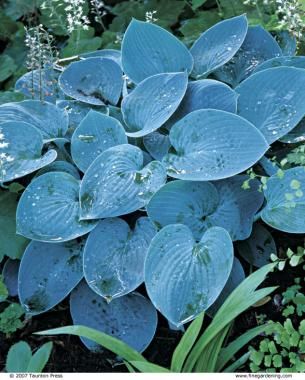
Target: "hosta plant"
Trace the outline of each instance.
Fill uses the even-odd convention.
[[[47,67],[27,73],[17,81],[15,89],[31,99],[0,105],[0,180],[2,184],[1,197],[6,197],[13,181],[21,181],[25,188],[19,200],[16,195],[9,210],[10,236],[19,235],[31,240],[24,251],[18,271],[18,291],[20,302],[29,317],[48,311],[70,294],[71,315],[75,324],[84,324],[120,338],[139,351],[143,351],[153,338],[157,324],[157,309],[172,325],[181,326],[204,311],[213,316],[226,297],[244,279],[244,273],[234,253],[233,241],[243,241],[262,231],[253,228],[253,223],[259,219],[276,229],[292,233],[305,233],[304,203],[305,196],[301,190],[305,183],[304,167],[290,168],[280,176],[272,175],[261,193],[259,181],[244,174],[256,163],[266,168],[266,155],[271,144],[295,132],[305,114],[305,97],[299,95],[304,91],[305,79],[304,60],[300,57],[287,57],[273,37],[261,27],[248,27],[246,15],[242,15],[219,23],[203,33],[190,49],[167,31],[152,23],[132,20],[123,38],[121,51],[108,49],[82,55],[65,67]],[[84,344],[92,350],[100,349],[94,342],[84,339]],[[148,298],[136,290],[144,281]],[[16,248],[16,257],[27,240],[21,239]],[[3,244],[8,244],[7,238],[2,236]]]

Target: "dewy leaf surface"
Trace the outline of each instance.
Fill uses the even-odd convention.
[[[38,101],[39,100],[26,100],[21,102],[11,103],[6,103],[0,106],[0,123],[11,121],[29,123],[41,131],[44,141],[50,141],[60,137],[64,137],[68,129],[68,114],[51,103]]]
[[[77,100],[94,105],[102,105],[110,103],[116,105],[120,99],[123,84],[122,71],[119,65],[114,60],[107,58],[100,58],[90,58],[77,62],[71,63],[59,77],[59,84],[63,92],[67,95]]]
[[[119,218],[108,218],[100,222],[97,226],[90,234],[87,240],[84,253],[84,272],[85,278],[92,290],[103,297],[108,301],[129,293],[138,287],[144,280],[144,263],[148,247],[157,230],[147,217],[141,217],[137,221],[134,229],[132,231],[125,221]]]
[[[177,109],[186,91],[187,85],[187,73],[178,73],[158,74],[148,78],[143,81],[128,95],[123,99],[122,106],[122,112],[125,123],[126,123],[127,135],[133,137],[142,137],[156,130],[164,124]]]
[[[233,263],[233,244],[227,231],[219,227],[213,227],[206,231],[199,243],[196,243],[188,227],[181,224],[173,224],[165,227],[154,237],[150,245],[145,263],[145,282],[148,295],[157,309],[172,323],[176,325],[181,325],[193,319],[200,313],[208,308],[217,298],[227,282]]]
[[[247,19],[245,15],[241,15],[218,23],[203,33],[193,45],[190,50],[194,60],[194,67],[192,73],[192,77],[199,78],[207,75],[227,62],[233,57],[243,43],[247,32],[248,24]]]
[[[193,111],[201,109],[217,109],[229,112],[236,113],[237,109],[237,99],[238,95],[227,85],[211,79],[204,79],[201,80],[189,82],[185,95],[177,110],[169,120],[166,125],[171,125]]]
[[[95,111],[91,110],[81,122],[73,134],[71,141],[71,151],[72,157],[75,163],[81,171],[85,172],[96,157],[109,148],[121,144],[127,144],[127,139],[124,128],[122,126],[119,121],[111,117]]]
[[[133,212],[146,205],[152,196],[166,181],[166,174],[165,169],[161,163],[157,161],[152,161],[143,167],[143,153],[139,148],[128,144],[123,144],[108,149],[98,156],[88,169],[82,181],[80,190],[81,208],[81,215],[82,219],[89,219],[119,216]]]
[[[11,121],[11,122],[0,123],[0,182],[7,182],[24,176],[46,166],[55,160],[57,156],[56,150],[49,150],[42,156],[43,141],[42,134],[34,127],[28,123]]]
[[[22,258],[19,271],[18,284],[18,291],[21,304],[28,314],[34,315],[42,313],[52,308],[64,299],[79,282],[83,276],[82,261],[83,253],[83,243],[78,243],[74,241],[58,244],[54,244],[32,241],[28,246]]]
[[[282,52],[278,44],[271,34],[260,26],[255,26],[253,27],[249,27],[246,37],[241,47],[236,54],[229,62],[214,73],[217,79],[227,83],[234,87],[251,75],[256,68],[263,62],[272,58],[282,56]]]
[[[238,104],[238,114],[248,120],[260,130],[270,144],[282,137],[294,128],[301,120],[305,114],[305,99],[301,94],[305,85],[305,70],[291,67],[279,67],[277,68],[267,69],[254,74],[238,86],[235,90],[239,93]]]
[[[96,225],[98,221],[81,221],[80,216],[79,193],[79,181],[69,174],[61,172],[51,172],[40,176],[31,182],[22,195],[17,208],[17,233],[29,238],[45,242],[62,242],[74,239],[91,231]]]
[[[192,112],[179,121],[171,128],[169,136],[171,143],[175,150],[175,153],[170,153],[164,157],[163,161],[167,168],[168,175],[179,179],[197,181],[217,180],[233,176],[249,168],[260,159],[269,147],[264,137],[250,122],[234,114],[223,111],[210,109],[208,110],[200,110]]]
[[[241,240],[246,238],[250,235],[254,216],[261,206],[264,198],[262,193],[258,191],[259,181],[251,181],[251,187],[247,190],[242,189],[242,184],[249,177],[241,175],[213,183],[206,182],[180,181],[173,181],[168,183],[159,190],[152,198],[147,206],[147,212],[151,220],[161,227],[171,224],[181,223],[188,226],[191,230],[196,240],[199,240],[207,229],[213,226],[217,226],[222,227],[229,232],[232,240]]]
[[[164,29],[154,24],[140,21],[133,19],[129,25],[125,33],[122,45],[122,65],[125,73],[134,83],[138,83],[149,77],[157,74],[175,72],[191,72],[193,65],[193,60],[191,55],[185,46],[174,36]]]
[[[263,221],[272,227],[281,231],[292,233],[305,233],[305,171],[304,167],[297,167],[286,170],[284,173],[284,177],[280,178],[276,175],[272,176],[267,182],[267,188],[264,192],[267,203],[261,214]],[[292,181],[297,181],[300,187],[299,192],[295,190]]]
[[[98,330],[121,340],[133,348],[140,352],[144,351],[154,337],[157,325],[157,313],[150,301],[138,293],[134,293],[115,299],[109,303],[90,289],[83,280],[71,293],[70,302],[70,310],[74,325],[81,324]],[[98,352],[102,350],[101,346],[88,339],[81,338],[82,342],[91,350]]]
[[[305,56],[281,56],[283,57],[278,57],[270,59],[266,61],[261,64],[255,69],[254,73],[267,69],[272,68],[285,66],[305,69]]]

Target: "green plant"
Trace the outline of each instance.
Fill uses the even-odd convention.
[[[38,335],[71,334],[87,338],[92,340],[113,352],[123,359],[130,372],[136,369],[141,372],[208,372],[233,371],[240,367],[249,358],[248,352],[235,360],[235,354],[251,340],[258,335],[268,330],[273,328],[273,324],[261,325],[249,330],[228,344],[225,343],[231,327],[234,322],[235,318],[248,308],[275,290],[275,287],[262,288],[257,290],[257,288],[264,280],[267,274],[274,268],[274,264],[269,264],[256,271],[247,278],[232,292],[218,311],[210,324],[203,333],[200,333],[202,326],[203,318],[203,314],[199,315],[190,325],[184,334],[173,355],[170,369],[164,368],[149,362],[139,353],[125,343],[113,337],[88,327],[82,326],[70,326],[39,332]],[[230,361],[234,358],[233,363],[229,365]]]
[[[282,271],[288,263],[291,267],[295,267],[303,263],[305,259],[305,248],[300,246],[296,247],[296,252],[289,248],[283,253],[281,255],[271,254],[270,258],[272,262],[276,263],[277,265],[278,270]]]
[[[20,341],[12,346],[9,351],[7,356],[6,363],[6,372],[13,372],[17,373],[22,372],[22,373],[31,372],[31,373],[42,372],[49,359],[52,349],[53,344],[50,342],[46,343],[42,346],[33,354],[32,354],[30,346],[24,341]]]

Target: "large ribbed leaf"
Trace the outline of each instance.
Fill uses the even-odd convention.
[[[151,76],[162,73],[191,71],[193,66],[193,60],[191,55],[183,44],[174,36],[167,31],[160,27],[151,23],[146,23],[133,19],[129,25],[125,33],[122,45],[122,63],[124,72],[133,82],[138,83]]]
[[[32,239],[47,242],[61,242],[71,240],[87,233],[93,229],[96,225],[98,221],[80,221],[79,188],[79,181],[69,174],[62,172],[51,172],[40,176],[33,180],[22,195],[17,208],[17,232],[22,235]]]
[[[57,160],[41,169],[36,173],[35,177],[37,177],[46,173],[53,172],[64,172],[70,174],[76,178],[78,180],[80,180],[80,175],[78,169],[72,164],[66,161],[63,161]]]
[[[89,58],[84,60],[72,63],[71,63],[59,77],[59,84],[63,92],[67,95],[77,100],[94,105],[101,105],[110,103],[115,105],[118,103],[121,93],[123,84],[122,71],[119,65],[111,59],[105,58]]]
[[[283,56],[281,57],[277,57],[266,61],[261,64],[255,69],[254,73],[270,68],[285,66],[305,69],[305,56]]]
[[[98,50],[86,53],[80,54],[81,57],[86,58],[100,57],[101,58],[108,58],[114,60],[120,67],[121,65],[121,52],[120,50],[110,49],[101,49],[103,50]]]
[[[267,188],[264,192],[267,203],[261,214],[263,221],[278,230],[290,233],[305,233],[305,171],[304,167],[297,167],[286,170],[282,178],[276,175],[272,176],[267,183]]]
[[[52,308],[64,299],[79,282],[83,278],[82,259],[83,244],[75,241],[57,244],[44,243],[32,241],[28,246],[22,258],[19,271],[18,284],[18,290],[20,302],[28,314],[34,315],[42,313]]]
[[[187,85],[187,73],[165,73],[156,75],[148,78],[143,81],[128,95],[123,99],[122,106],[122,112],[124,120],[126,124],[127,131],[127,135],[133,137],[140,137],[148,134],[156,130],[164,124],[176,110],[180,103],[186,91]]]
[[[28,240],[21,236],[16,235],[16,211],[18,200],[18,195],[14,193],[10,193],[9,191],[4,191],[0,190],[0,262],[3,258],[6,255],[13,259],[19,259],[22,255],[28,243]]]
[[[152,196],[166,181],[166,175],[164,167],[160,162],[156,161],[151,162],[143,168],[143,154],[141,150],[133,145],[123,144],[108,149],[98,156],[88,169],[82,181],[80,190],[81,204],[81,215],[82,219],[89,219],[111,217],[118,216],[130,213],[146,205]]]
[[[44,141],[49,141],[60,137],[64,137],[68,129],[68,116],[66,112],[56,107],[54,104],[46,102],[41,102],[37,100],[26,100],[20,102],[3,104],[0,108],[0,123],[11,121],[29,123],[41,131]]]
[[[71,137],[74,131],[90,110],[92,110],[108,115],[110,111],[106,105],[95,106],[91,104],[84,103],[76,100],[61,100],[56,103],[58,108],[63,109],[68,113],[69,123],[69,128],[65,137]]]
[[[169,136],[167,135],[161,134],[160,132],[156,131],[155,131],[143,137],[143,143],[146,149],[153,158],[157,160],[162,160],[162,159],[168,152],[171,145],[169,140]]]
[[[305,87],[305,70],[291,67],[278,67],[264,70],[253,75],[238,86],[236,90],[240,95],[238,99],[238,113],[256,126],[265,137],[268,143],[272,143],[292,130],[301,120],[305,114],[305,97],[300,96]]]
[[[7,182],[22,177],[39,169],[47,165],[55,160],[57,155],[56,150],[49,150],[42,156],[43,141],[42,134],[34,127],[28,123],[11,121],[0,124],[0,182]]]
[[[197,81],[189,82],[185,95],[177,110],[169,120],[166,125],[171,125],[193,111],[201,109],[217,109],[229,112],[236,113],[237,109],[237,94],[227,85],[211,79],[205,79]]]
[[[234,56],[241,46],[246,36],[248,25],[246,15],[241,15],[218,23],[203,33],[190,49],[192,55],[194,60],[194,67],[191,75],[195,78],[199,78],[207,75],[227,62]]]
[[[139,294],[134,293],[115,299],[109,303],[90,289],[84,280],[72,291],[70,301],[70,311],[75,325],[82,325],[93,328],[119,339],[126,343],[133,348],[140,352],[144,351],[154,337],[157,325],[157,313],[150,301],[146,298]],[[81,338],[82,342],[91,350],[96,351],[101,351],[102,347],[90,340]]]
[[[176,325],[181,325],[193,319],[201,312],[209,307],[217,298],[224,287],[229,277],[233,262],[233,244],[227,231],[219,227],[213,227],[206,231],[199,243],[195,241],[189,228],[181,224],[175,224],[164,227],[153,239],[149,248],[145,264],[145,280],[146,288],[150,298],[157,309],[172,323]]]
[[[270,254],[277,254],[276,246],[273,238],[269,231],[265,228],[259,224],[255,224],[252,231],[251,235],[248,239],[241,242],[238,242],[237,247],[239,254],[248,262],[252,265],[257,267],[261,267],[266,264],[270,263]]]
[[[231,85],[235,88],[240,82],[249,77],[258,65],[267,60],[272,58],[281,56],[282,52],[276,40],[265,30],[261,26],[249,27],[245,40],[237,53],[229,62],[214,73],[217,78],[218,79]]]
[[[229,277],[224,288],[217,299],[216,300],[209,308],[206,312],[209,316],[214,317],[214,316],[225,301],[232,292],[245,278],[245,273],[243,268],[239,260],[235,257],[234,258],[232,269]]]
[[[192,112],[176,123],[170,130],[170,140],[172,145],[175,149],[175,153],[170,153],[162,160],[167,167],[168,175],[176,178],[195,181],[198,180],[203,181],[220,179],[230,177],[247,169],[259,160],[268,149],[268,145],[262,134],[248,121],[234,114],[223,111],[222,110],[200,110]]]
[[[81,171],[85,172],[96,157],[109,148],[121,144],[127,144],[127,139],[124,128],[122,126],[119,121],[111,117],[92,110],[86,116],[82,121],[73,134],[71,141],[71,151],[72,157],[75,163]]]
[[[84,272],[85,278],[90,287],[98,294],[102,296],[108,301],[129,293],[138,287],[144,280],[144,262],[149,244],[151,240],[157,232],[154,226],[147,217],[141,217],[137,221],[134,229],[132,231],[125,221],[119,218],[108,218],[100,222],[94,230],[90,234],[87,241],[84,254]]]
[[[280,138],[279,141],[291,144],[299,143],[305,141],[305,118],[303,118],[298,124],[295,128],[294,128],[288,133]]]
[[[258,191],[259,181],[251,181],[250,189],[246,190],[242,189],[242,184],[249,177],[241,175],[226,180],[218,181],[213,184],[206,182],[172,181],[163,186],[152,198],[147,206],[147,212],[151,220],[161,227],[171,224],[181,223],[188,226],[191,230],[196,240],[199,240],[207,229],[213,226],[223,227],[230,233],[232,240],[241,240],[246,238],[250,235],[254,216],[261,206],[263,202],[264,198],[262,193]]]
[[[48,68],[39,70],[39,69],[28,72],[22,76],[18,79],[15,85],[15,90],[22,93],[27,97],[32,99],[46,101],[53,103],[55,103],[57,99],[63,99],[64,95],[60,89],[57,82],[58,76],[58,72]]]

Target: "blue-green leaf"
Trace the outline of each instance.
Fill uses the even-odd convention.
[[[147,206],[147,213],[151,220],[161,227],[171,224],[181,223],[188,226],[191,230],[196,240],[199,240],[207,229],[213,226],[217,226],[225,228],[230,234],[232,240],[241,240],[246,238],[250,235],[254,216],[261,206],[263,202],[264,198],[262,193],[258,191],[259,183],[257,180],[251,182],[251,187],[247,190],[242,189],[242,184],[249,177],[240,175],[222,181],[218,181],[213,184],[206,182],[173,181],[168,183],[159,190],[152,198]]]
[[[157,161],[152,161],[143,168],[143,153],[139,148],[128,144],[124,144],[108,149],[98,156],[88,169],[82,181],[80,190],[81,204],[81,215],[82,219],[89,219],[111,217],[118,216],[130,213],[146,205],[152,196],[166,181],[166,174],[165,169],[161,163]]]
[[[80,180],[80,176],[79,172],[76,167],[72,164],[66,161],[62,161],[58,160],[59,161],[55,161],[41,169],[36,173],[35,177],[37,177],[50,172],[64,172],[69,174],[73,176],[78,180]]]
[[[230,177],[247,169],[259,160],[268,149],[269,147],[262,134],[248,121],[234,114],[223,111],[210,109],[208,110],[200,110],[192,112],[179,121],[171,128],[169,137],[172,145],[175,149],[175,153],[170,153],[164,157],[163,161],[167,168],[168,175],[177,178],[186,180],[199,181],[215,180]]]
[[[120,50],[110,49],[101,49],[103,50],[98,50],[86,53],[80,54],[80,57],[87,58],[91,58],[95,57],[112,59],[113,60],[120,66],[121,66],[121,52]]]
[[[268,60],[259,65],[255,70],[254,73],[267,69],[272,68],[285,66],[305,69],[305,56],[283,56],[281,57],[276,57]]]
[[[108,304],[103,298],[92,291],[83,280],[72,292],[70,302],[70,310],[74,325],[81,324],[90,327],[117,338],[121,340],[139,352],[144,351],[154,337],[157,325],[157,313],[150,301],[141,295],[136,293],[132,293],[116,299],[115,299]],[[97,352],[102,350],[101,346],[88,339],[81,338],[82,341],[89,349]]]
[[[143,143],[146,149],[153,158],[157,160],[162,160],[162,159],[168,152],[171,145],[169,140],[169,136],[167,135],[161,134],[160,132],[156,131],[155,131],[143,137]]]
[[[54,104],[46,102],[41,102],[37,100],[26,100],[21,102],[11,103],[7,103],[0,106],[0,123],[9,122],[7,121],[24,122],[29,123],[39,129],[45,141],[51,141],[60,137],[64,137],[68,129],[68,116],[66,112],[56,107]]]
[[[257,66],[268,59],[281,56],[282,52],[278,44],[271,34],[260,26],[253,27],[249,27],[246,37],[241,47],[233,58],[229,62],[214,73],[217,79],[227,83],[234,87],[238,85],[242,81],[251,75]]]
[[[239,260],[235,257],[234,258],[232,269],[229,277],[224,288],[216,300],[209,308],[206,312],[209,316],[214,317],[214,316],[225,301],[232,292],[245,278],[245,273],[243,268]]]
[[[151,23],[143,22],[133,19],[129,25],[125,33],[122,45],[122,63],[124,72],[134,83],[138,83],[149,77],[157,74],[175,72],[191,72],[193,65],[193,60],[191,55],[183,44],[174,36],[167,31],[160,27]]]
[[[44,243],[32,241],[28,246],[22,258],[19,271],[18,284],[18,291],[21,304],[28,314],[35,315],[42,313],[52,308],[64,299],[79,282],[83,276],[82,262],[83,250],[83,244],[75,241],[57,244]]]
[[[119,65],[110,58],[90,58],[77,62],[71,63],[59,77],[59,84],[63,92],[67,95],[77,100],[94,105],[102,105],[110,103],[116,105],[120,99],[123,84],[122,71]]]
[[[185,95],[177,110],[166,124],[167,126],[171,125],[193,111],[201,109],[217,109],[229,112],[236,113],[237,109],[237,99],[238,95],[231,88],[225,84],[211,79],[205,79],[196,81],[189,82]]]
[[[73,134],[71,141],[71,151],[72,157],[75,163],[81,171],[85,172],[97,156],[99,156],[102,152],[111,147],[121,144],[127,144],[127,139],[124,128],[122,126],[119,121],[111,117],[92,110],[87,115],[81,122]]]
[[[237,243],[237,248],[240,255],[248,262],[252,265],[257,267],[261,267],[266,264],[270,263],[270,254],[277,254],[277,250],[274,239],[268,230],[259,224],[255,224],[253,228],[251,236],[246,240]]]
[[[168,320],[176,325],[181,325],[193,319],[200,313],[208,308],[216,299],[224,287],[230,274],[233,262],[233,244],[227,231],[219,227],[213,227],[206,231],[200,242],[196,243],[189,228],[181,224],[165,226],[153,239],[149,248],[145,264],[145,280],[146,288],[150,298],[155,306]]]
[[[42,134],[34,127],[28,123],[11,121],[0,124],[0,182],[7,182],[22,177],[39,169],[49,164],[55,160],[57,156],[56,150],[49,150],[42,156],[43,141]]]
[[[122,112],[127,130],[126,135],[133,137],[141,137],[150,133],[156,130],[164,124],[177,109],[186,91],[187,85],[187,73],[166,73],[156,75],[148,78],[143,81],[128,95],[123,99],[122,106]]]
[[[119,218],[108,218],[100,222],[94,230],[90,233],[85,247],[84,256],[84,272],[85,278],[90,287],[97,293],[109,301],[113,299],[129,293],[138,287],[144,280],[144,262],[149,244],[156,233],[156,229],[147,217],[141,217],[137,221],[134,229],[132,231],[125,221]]]
[[[262,133],[270,144],[286,134],[294,128],[301,120],[305,114],[305,98],[300,95],[305,87],[305,70],[291,67],[279,67],[277,68],[267,69],[254,74],[238,86],[236,90],[240,95],[238,99],[238,114],[253,123]]]
[[[80,216],[79,193],[80,182],[69,174],[62,172],[51,172],[40,176],[33,180],[23,193],[18,205],[17,212],[17,232],[22,235],[32,239],[47,242],[61,242],[70,240],[83,235],[91,231],[96,225],[98,221],[81,221]]]
[[[305,167],[296,167],[291,169],[286,170],[283,177],[280,177],[274,174],[267,182],[267,187],[264,191],[267,203],[261,214],[263,221],[274,228],[289,233],[305,233]]]
[[[5,263],[3,267],[2,276],[3,274],[3,281],[7,289],[10,296],[14,297],[18,295],[18,275],[20,263],[20,260],[13,260],[9,258]]]
[[[220,67],[230,60],[234,56],[241,46],[246,36],[248,25],[246,15],[241,15],[218,23],[203,33],[195,42],[190,51],[194,60],[194,67],[191,75],[195,78],[206,76],[211,72]]]

